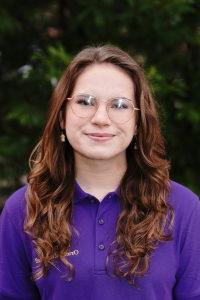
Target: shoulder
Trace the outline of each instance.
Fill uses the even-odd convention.
[[[186,232],[188,231],[189,227],[193,228],[197,227],[197,229],[200,225],[200,204],[199,197],[189,189],[186,187],[176,182],[172,181],[171,180],[170,190],[169,194],[168,199],[169,204],[171,205],[174,211],[175,217],[175,226],[178,230],[178,228],[182,229]]]
[[[25,216],[26,206],[26,195],[27,185],[26,185],[13,192],[6,201],[2,212],[2,216],[4,216],[6,213],[9,217],[9,218],[13,220],[14,222],[18,220],[23,220]]]
[[[174,181],[170,181],[170,190],[168,198],[168,200],[175,210],[176,209],[181,209],[181,208],[186,210],[188,209],[190,210],[196,208],[200,209],[200,204],[199,197],[193,192],[188,188]]]
[[[199,237],[200,217],[200,204],[199,197],[189,189],[180,184],[175,182],[171,182],[171,187],[169,197],[170,204],[173,206],[175,214],[174,223],[174,228],[172,236],[173,238],[173,246],[176,262],[176,271],[175,275],[177,283],[174,289],[174,295],[176,299],[199,299],[199,288],[200,278],[199,274],[200,258],[199,254],[200,252],[200,241]]]

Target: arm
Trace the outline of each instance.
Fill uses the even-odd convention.
[[[185,224],[185,232],[184,236],[180,250],[179,263],[177,274],[177,283],[174,289],[174,299],[179,300],[200,300],[200,233],[199,235],[200,229],[200,202],[197,200],[192,208],[192,213],[188,212],[187,218],[187,224]]]
[[[31,273],[31,269],[27,259],[27,254],[26,254],[23,241],[19,233],[20,229],[16,225],[18,220],[11,220],[9,213],[5,207],[0,218],[0,300],[7,300],[5,299],[14,300],[35,300],[40,299],[39,293],[37,288],[35,284],[30,280]]]

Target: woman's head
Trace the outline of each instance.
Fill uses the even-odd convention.
[[[126,149],[130,144],[129,156],[137,156],[138,163],[142,159],[146,160],[151,151],[161,151],[162,146],[154,149],[156,138],[159,145],[159,128],[157,116],[155,108],[155,103],[152,98],[146,81],[140,67],[133,58],[119,48],[106,45],[105,46],[91,47],[86,48],[76,55],[62,76],[53,94],[47,122],[43,137],[44,146],[47,151],[53,139],[56,146],[56,152],[62,152],[63,145],[60,141],[61,127],[66,130],[67,139],[66,146],[68,149],[68,156],[73,156],[73,152],[70,146],[76,150],[82,151],[84,155],[94,158],[105,159],[119,154],[124,155]],[[126,122],[118,124],[107,118],[103,111],[105,107],[100,107],[93,118],[83,118],[79,116],[71,109],[74,98],[68,101],[66,99],[81,93],[97,97],[98,104],[117,96],[131,99],[135,107],[141,110],[132,110],[132,117]],[[93,141],[83,133],[107,133],[115,135],[115,138],[100,144]],[[133,150],[133,144],[136,143],[138,148],[137,154]],[[109,145],[113,145],[113,149],[109,151]],[[105,152],[103,156],[97,154]],[[80,134],[80,127],[81,125],[82,134]],[[88,148],[91,149],[89,154]]]
[[[136,133],[136,117],[134,107],[134,87],[132,79],[122,69],[110,63],[94,63],[84,69],[77,79],[71,97],[66,104],[66,109],[63,115],[63,119],[62,126],[65,130],[67,139],[74,150],[76,164],[76,157],[82,157],[94,160],[108,160],[117,163],[120,161],[125,162],[126,150]]]
[[[170,208],[165,199],[169,188],[169,164],[165,157],[164,143],[161,134],[154,100],[151,95],[147,82],[139,65],[127,53],[116,47],[106,45],[95,47],[87,47],[77,54],[65,71],[53,93],[46,125],[41,139],[31,155],[30,162],[31,171],[28,177],[27,208],[27,217],[25,227],[26,232],[32,236],[36,245],[36,250],[43,268],[42,274],[47,271],[48,266],[53,260],[55,256],[59,256],[69,269],[73,272],[73,266],[65,257],[66,252],[69,247],[72,234],[71,219],[74,186],[75,180],[74,155],[82,155],[94,159],[111,159],[116,156],[120,159],[126,155],[127,163],[127,170],[120,183],[120,197],[123,204],[123,209],[119,217],[116,230],[117,236],[113,254],[115,265],[125,255],[129,263],[130,269],[124,273],[117,269],[115,273],[130,280],[130,276],[145,273],[149,264],[149,255],[159,241],[169,239],[163,230],[167,222],[167,213]],[[61,128],[66,130],[67,138],[65,144],[60,141]],[[84,100],[87,105],[87,112],[80,104]],[[104,139],[95,137],[92,133],[104,135]],[[106,141],[105,134],[111,135]],[[136,142],[137,150],[133,149]],[[131,109],[128,103],[132,103]],[[115,110],[116,106],[121,108]],[[76,97],[81,95],[81,99]],[[125,254],[123,249],[127,249]]]

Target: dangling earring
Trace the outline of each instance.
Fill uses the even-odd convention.
[[[136,135],[134,141],[134,147],[133,145],[134,150],[138,150],[137,142]]]
[[[61,135],[60,136],[61,143],[62,141],[64,143],[66,140],[65,130],[64,129],[61,129],[62,131]]]
[[[134,146],[134,150],[137,150],[138,148],[135,140]]]

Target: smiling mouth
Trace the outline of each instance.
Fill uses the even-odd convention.
[[[112,137],[115,135],[108,133],[88,133],[87,135],[98,137]]]
[[[86,134],[89,138],[95,141],[107,141],[113,138],[115,136],[111,134],[106,134],[102,133],[104,134],[96,133],[88,133],[90,134]]]

